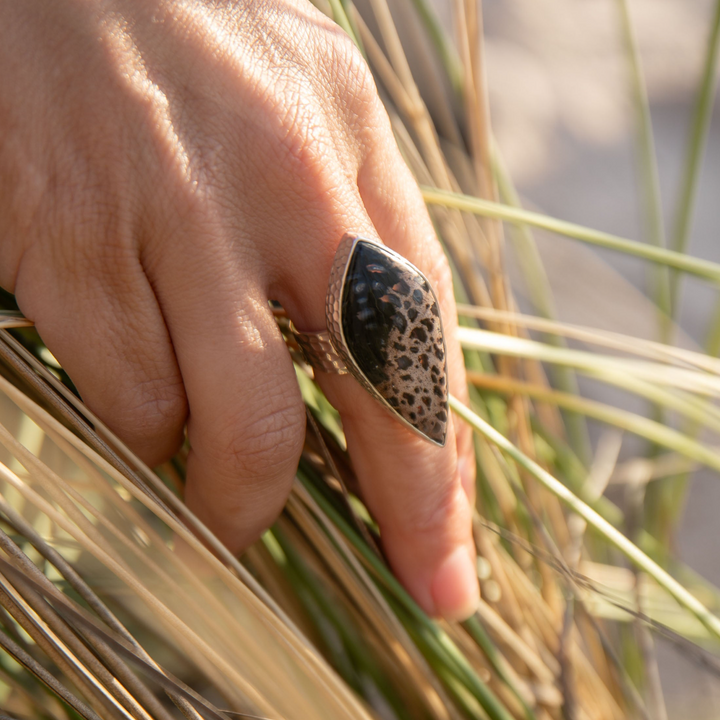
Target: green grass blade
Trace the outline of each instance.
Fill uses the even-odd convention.
[[[717,0],[708,39],[702,75],[693,112],[680,193],[672,232],[671,247],[678,252],[686,252],[690,237],[693,214],[702,165],[702,158],[711,118],[716,85],[716,69],[720,47],[720,0]],[[666,478],[658,487],[651,488],[647,500],[649,511],[646,515],[655,525],[652,529],[670,538],[684,507],[688,484],[688,474]],[[710,322],[705,342],[706,352],[714,358],[720,350],[720,301]],[[677,313],[680,278],[678,272],[673,272],[670,281],[671,307]],[[685,430],[688,435],[695,435],[701,426],[692,424]]]
[[[714,315],[710,325],[710,330],[706,339],[705,346],[708,355],[715,358],[720,354],[720,303],[717,304]]]
[[[455,673],[467,689],[477,700],[492,720],[514,720],[492,691],[482,682],[464,656],[448,636],[438,625],[428,618],[377,556],[363,541],[318,489],[299,472],[298,477],[313,499],[348,541],[360,554],[363,560],[382,584],[403,606],[411,615],[416,624],[415,630],[422,635],[426,643],[451,667],[455,669]]]
[[[701,396],[720,397],[720,377],[691,369],[668,366],[660,363],[618,357],[568,348],[559,348],[528,339],[509,336],[494,332],[461,326],[458,330],[458,337],[463,347],[484,352],[565,365],[583,371],[605,376],[609,373],[625,374],[647,382],[654,382],[659,385],[693,392]]]
[[[683,254],[687,249],[702,162],[702,158],[708,132],[714,98],[716,69],[720,47],[720,0],[717,0],[709,36],[702,76],[693,114],[679,202],[672,232],[671,248]],[[671,295],[674,302],[678,291],[679,277],[675,273],[671,280]]]
[[[437,16],[433,4],[426,0],[412,0],[413,4],[422,23],[433,45],[453,90],[458,98],[462,98],[463,88],[463,67],[455,47],[445,33]]]
[[[579,396],[559,392],[536,385],[531,385],[518,381],[502,379],[498,382],[487,386],[485,391],[507,394],[524,394],[535,399],[569,409],[617,428],[623,429],[658,445],[674,451],[696,462],[703,464],[720,473],[720,457],[718,453],[686,435],[663,424],[637,414]]]
[[[466,630],[483,652],[492,666],[498,676],[513,692],[516,698],[520,704],[527,720],[535,720],[535,715],[522,696],[514,686],[499,657],[499,654],[487,632],[476,615],[467,620],[464,624]]]
[[[568,323],[547,320],[539,317],[520,313],[499,311],[495,309],[457,303],[458,317],[467,317],[485,320],[495,320],[504,321],[546,334],[550,333],[577,340],[588,346],[607,348],[624,353],[674,366],[688,366],[720,377],[720,360],[716,357],[707,354],[643,339],[629,335]]]
[[[340,0],[328,0],[328,2],[332,11],[334,21],[342,28],[362,51],[362,46],[355,28],[354,24],[346,11],[346,5]]]
[[[546,319],[554,320],[557,314],[550,284],[533,236],[528,224],[514,225],[515,232],[510,234],[510,239],[517,248],[516,254],[531,301],[539,313]],[[563,415],[569,441],[575,453],[587,467],[591,454],[591,446],[587,426],[583,417],[574,413],[565,411]],[[521,208],[520,198],[504,164],[497,145],[493,143],[493,171],[501,198],[510,206]],[[568,367],[555,366],[552,370],[552,378],[555,385],[565,393],[580,394],[575,373]],[[566,347],[566,341],[559,335],[548,333],[544,336],[547,342],[557,347]]]
[[[592,527],[619,550],[635,565],[649,575],[674,598],[679,604],[690,612],[716,637],[720,640],[720,620],[684,587],[622,534],[596,512],[578,498],[559,481],[539,465],[525,455],[500,433],[451,395],[450,404],[453,411],[470,425],[478,433],[494,444],[537,480],[550,492],[581,517]]]
[[[659,178],[653,132],[646,86],[643,74],[641,62],[627,0],[617,0],[620,14],[622,37],[630,73],[631,93],[636,115],[637,157],[638,170],[642,199],[645,229],[649,242],[658,247],[666,246]],[[651,282],[653,296],[661,312],[658,314],[662,339],[667,340],[672,327],[671,318],[669,275],[666,267],[659,266],[652,269]]]
[[[672,247],[679,252],[685,252],[689,241],[696,195],[701,171],[703,151],[705,146],[712,112],[716,83],[716,69],[720,45],[720,0],[716,3],[715,12],[708,40],[703,72],[693,114],[679,201],[672,236]],[[657,528],[652,528],[655,532],[662,531],[670,538],[670,530],[676,526],[685,504],[689,476],[685,474],[665,479],[659,488],[651,490],[648,500],[655,503],[647,517],[656,520]],[[720,351],[720,302],[718,302],[710,322],[705,341],[705,350],[711,357],[716,357]],[[671,275],[671,300],[676,311],[680,279],[677,273]],[[699,425],[691,425],[685,430],[689,436],[698,432]]]
[[[684,255],[680,253],[616,236],[542,214],[489,201],[466,195],[423,186],[421,190],[426,203],[438,205],[517,224],[526,224],[596,245],[655,262],[711,281],[715,284],[720,284],[720,264]]]

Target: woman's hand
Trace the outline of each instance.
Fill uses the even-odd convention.
[[[133,0],[65,0],[58,2],[4,0],[0,7],[0,284],[16,294],[20,306],[73,379],[88,405],[150,465],[168,458],[179,448],[187,421],[190,445],[186,502],[234,552],[243,549],[274,521],[288,495],[303,443],[306,417],[290,359],[267,301],[279,300],[300,330],[324,330],[324,300],[334,251],[345,231],[377,236],[424,271],[437,291],[445,323],[451,392],[463,399],[466,394],[449,270],[416,186],[400,156],[368,68],[346,34],[304,0],[269,0],[228,3]],[[350,376],[319,376],[322,388],[341,414],[351,454],[366,501],[380,525],[384,548],[398,576],[426,611],[452,618],[467,616],[478,602],[469,505],[474,496],[474,464],[469,433],[450,430],[442,450],[413,434],[377,404]]]

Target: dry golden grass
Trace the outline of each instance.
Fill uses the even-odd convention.
[[[455,275],[472,402],[470,412],[457,408],[477,431],[478,505],[474,527],[483,600],[476,616],[462,626],[435,622],[425,616],[389,572],[345,451],[339,419],[312,381],[312,371],[293,355],[308,411],[307,441],[292,494],[279,521],[239,560],[228,553],[183,505],[184,453],[153,472],[132,455],[60,380],[62,372],[24,319],[10,312],[0,317],[0,707],[11,717],[56,720],[211,718],[395,718],[523,720],[612,720],[666,717],[653,649],[658,633],[716,677],[720,622],[712,614],[720,603],[717,590],[672,558],[667,536],[633,520],[603,495],[607,486],[625,486],[631,510],[641,507],[647,486],[660,493],[666,526],[678,519],[666,509],[682,499],[683,478],[701,464],[720,470],[717,442],[720,364],[711,351],[706,354],[555,321],[553,297],[531,232],[534,226],[638,256],[663,269],[693,273],[718,284],[720,267],[685,255],[682,236],[671,248],[634,242],[524,211],[492,138],[480,8],[469,0],[454,0],[458,44],[448,42],[423,0],[415,0],[411,42],[435,64],[441,82],[418,89],[386,0],[371,0],[364,17],[349,0],[316,3],[358,40],[375,74],[403,155],[422,187]],[[579,395],[576,373],[624,390],[684,419],[676,427]],[[506,268],[509,246],[518,258],[536,315],[520,314]],[[634,434],[651,442],[651,453],[618,463],[623,434]],[[698,93],[696,133],[706,132],[712,88],[705,80]],[[614,428],[592,447],[586,428],[588,416]],[[690,184],[696,179],[700,138],[693,136],[686,165]],[[650,191],[654,178],[651,136],[643,142]],[[631,28],[625,28],[629,61],[641,79]],[[640,123],[648,130],[642,85],[636,84]],[[706,68],[714,63],[718,32],[709,39]],[[682,193],[681,220],[692,207],[693,191]],[[423,98],[430,94],[444,111],[431,115]],[[655,298],[672,317],[672,296]]]

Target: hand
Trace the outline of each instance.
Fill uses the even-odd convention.
[[[462,400],[466,393],[449,269],[413,180],[399,154],[369,70],[346,34],[304,0],[270,0],[230,3],[115,0],[7,1],[0,5],[0,219],[0,285],[15,293],[20,306],[74,381],[87,404],[150,465],[163,461],[179,449],[186,421],[190,444],[186,503],[235,552],[247,547],[277,517],[289,492],[303,443],[305,416],[291,361],[268,306],[268,298],[279,300],[300,330],[324,329],[324,301],[333,254],[345,230],[378,236],[425,272],[438,293],[446,330],[451,391]],[[470,432],[451,427],[443,450],[417,437],[371,399],[351,376],[319,376],[321,387],[340,414],[365,500],[380,525],[384,549],[399,578],[426,611],[452,618],[468,616],[478,599],[470,518],[475,488]]]

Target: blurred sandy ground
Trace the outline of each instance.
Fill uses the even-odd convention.
[[[484,0],[486,51],[493,127],[504,158],[527,207],[534,207],[552,215],[633,239],[643,238],[633,144],[634,122],[627,65],[621,48],[618,3],[614,0]],[[629,0],[648,88],[668,235],[674,215],[689,127],[689,118],[713,11],[712,0]],[[643,295],[645,268],[642,263],[607,252],[597,252],[572,241],[537,234],[562,319],[651,338],[655,336],[655,320]],[[694,481],[677,548],[687,563],[720,586],[720,476],[704,471]],[[702,720],[720,717],[720,684],[659,639],[658,655],[671,720]],[[690,248],[691,253],[720,263],[720,113],[716,110],[705,155]],[[683,344],[702,341],[718,295],[705,284],[691,279],[684,284],[680,323],[687,336],[678,339]],[[612,402],[625,402],[613,393],[585,385],[583,390]],[[450,1],[437,0],[442,19],[452,28]]]

